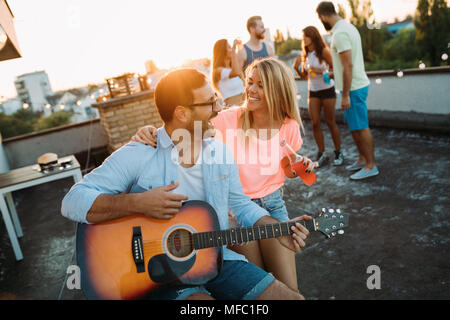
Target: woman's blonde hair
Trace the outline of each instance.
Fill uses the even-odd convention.
[[[297,98],[297,87],[292,73],[284,63],[274,58],[263,58],[265,59],[256,60],[246,68],[245,83],[247,87],[249,77],[254,69],[258,70],[263,86],[264,92],[268,107],[268,113],[271,123],[275,121],[283,124],[286,118],[293,119],[297,121],[303,132],[304,130],[299,110]],[[240,121],[242,130],[246,132],[251,128],[253,120],[250,112],[246,107],[245,103],[242,108],[242,113]]]

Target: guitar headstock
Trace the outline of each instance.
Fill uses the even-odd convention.
[[[341,212],[341,209],[327,209],[323,208],[319,216],[315,218],[315,224],[316,230],[322,232],[328,239],[332,236],[336,236],[336,234],[343,234],[344,232],[343,228],[347,227],[349,224],[349,214]]]

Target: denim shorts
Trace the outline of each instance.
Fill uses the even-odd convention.
[[[350,108],[344,111],[344,121],[348,123],[349,130],[352,131],[362,130],[369,127],[368,114],[367,104],[367,100],[369,89],[369,85],[360,89],[350,91]]]
[[[276,219],[282,222],[285,222],[289,220],[288,212],[286,208],[285,203],[283,199],[282,187],[274,192],[264,197],[260,198],[253,199],[251,200],[261,207],[268,211],[271,216]]]
[[[257,298],[275,279],[273,275],[268,273],[252,263],[238,260],[224,260],[222,270],[218,277],[204,285],[196,286],[168,286],[162,287],[153,292],[148,298],[158,300],[184,300],[191,295],[195,293],[202,292],[210,295],[217,300],[253,300]]]

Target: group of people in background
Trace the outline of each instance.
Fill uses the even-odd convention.
[[[373,139],[369,126],[367,107],[367,100],[369,85],[369,80],[365,72],[362,48],[360,35],[356,28],[339,16],[331,2],[322,2],[317,8],[317,13],[326,30],[331,32],[331,47],[327,45],[317,28],[313,26],[308,26],[302,30],[302,53],[294,60],[293,69],[301,79],[308,80],[308,109],[314,136],[318,151],[316,159],[319,168],[326,163],[328,158],[325,148],[324,137],[321,126],[322,110],[324,115],[324,120],[330,132],[334,148],[332,164],[338,166],[344,164],[344,154],[341,148],[341,136],[339,128],[335,121],[336,91],[341,92],[342,101],[341,106],[344,111],[344,119],[347,123],[358,151],[358,160],[345,167],[349,171],[358,171],[349,178],[357,181],[379,174],[375,163]],[[243,45],[240,40],[235,40],[231,48],[226,39],[222,39],[216,42],[213,53],[212,74],[215,87],[222,95],[226,106],[243,104],[244,95],[243,82],[245,76],[244,71],[254,60],[274,56],[274,50],[270,43],[265,41],[265,29],[261,16],[255,16],[248,19],[247,27],[250,37],[249,41]]]
[[[265,42],[265,34],[266,30],[261,16],[253,16],[247,20],[247,27],[250,37],[249,41],[243,45],[240,39],[235,39],[231,47],[226,39],[220,39],[214,45],[212,63],[212,79],[215,87],[221,94],[226,106],[237,105],[242,105],[245,99],[244,86],[245,70],[255,60],[274,56],[274,49],[269,42]]]
[[[144,127],[131,139],[156,149],[164,149],[171,145],[170,132],[180,126],[193,131],[193,120],[202,121],[206,128],[214,128],[217,133],[214,140],[219,140],[229,147],[236,164],[240,182],[223,191],[223,197],[230,200],[230,208],[227,219],[219,217],[222,230],[234,225],[247,225],[251,219],[246,219],[243,210],[248,211],[247,199],[276,221],[284,222],[290,220],[283,198],[283,188],[286,178],[295,179],[298,175],[291,165],[298,158],[291,152],[272,141],[282,141],[298,154],[303,144],[302,134],[304,130],[298,104],[297,89],[293,73],[284,63],[274,57],[274,49],[265,39],[265,29],[261,16],[248,18],[247,27],[250,38],[246,44],[237,39],[230,45],[226,39],[219,40],[214,45],[212,63],[212,85],[224,100],[225,105],[220,105],[207,81],[193,71],[182,70],[171,72],[160,80],[155,90],[155,103],[165,126],[159,129],[149,126]],[[326,45],[318,30],[311,26],[303,29],[303,53],[294,61],[294,71],[303,79],[308,79],[308,95],[309,112],[318,149],[317,162],[302,156],[307,171],[311,171],[325,163],[324,137],[320,125],[322,108],[334,145],[333,165],[342,165],[344,161],[339,130],[335,120],[336,89],[342,93],[341,106],[359,153],[358,161],[346,167],[351,171],[357,171],[350,178],[355,180],[364,179],[378,174],[373,151],[373,139],[369,128],[366,103],[369,81],[365,73],[360,37],[356,28],[338,16],[331,2],[321,2],[317,8],[318,17],[332,34],[330,48]],[[304,247],[308,231],[298,226],[289,245],[274,239],[257,240],[242,246],[228,246],[225,261],[243,260],[259,268],[257,280],[254,269],[246,268],[237,269],[229,263],[222,273],[227,274],[227,286],[205,285],[189,291],[168,289],[167,298],[187,298],[226,297],[234,299],[243,299],[247,297],[294,299],[302,298],[299,291],[294,254]],[[184,163],[178,166],[173,175],[180,183],[164,191],[173,191],[170,202],[174,213],[183,200],[204,200],[210,198],[205,175],[193,153],[191,165]],[[72,219],[85,222],[97,222],[95,210],[89,209],[92,203],[83,205],[84,210],[81,214],[69,209],[76,206],[76,188],[64,199],[63,214]],[[112,174],[116,163],[110,160],[111,168],[98,168],[86,177],[80,185],[96,190],[95,196],[103,189],[110,190],[109,186],[102,187],[103,179]],[[252,154],[251,143],[270,153],[269,159],[258,159],[254,162],[240,160],[261,156]],[[149,158],[140,146],[126,150],[137,152],[150,164],[162,157]],[[188,86],[188,97],[182,101],[170,102],[186,94],[179,92],[183,86]],[[117,163],[129,161],[122,151],[113,157]],[[246,198],[237,199],[240,183]],[[121,181],[129,180],[132,185],[134,177],[120,177]],[[227,130],[245,133],[241,134],[228,135]],[[225,201],[213,200],[217,207]],[[215,179],[230,179],[227,174]],[[159,204],[153,204],[153,210],[158,211]],[[149,216],[165,217],[148,212]],[[303,221],[312,217],[302,216]]]

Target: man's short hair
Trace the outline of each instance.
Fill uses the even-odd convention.
[[[155,104],[162,121],[165,123],[172,121],[174,111],[177,106],[186,106],[192,104],[194,99],[193,90],[203,87],[207,83],[207,78],[204,74],[193,68],[185,68],[172,71],[168,73],[159,80],[156,86],[154,96]]]
[[[262,17],[260,16],[254,16],[250,17],[247,21],[247,29],[250,34],[250,28],[252,27],[256,27],[256,24],[258,20],[262,20]]]
[[[328,1],[321,1],[317,7],[316,12],[319,14],[317,15],[330,16],[335,15],[337,14],[334,6],[332,2]]]

